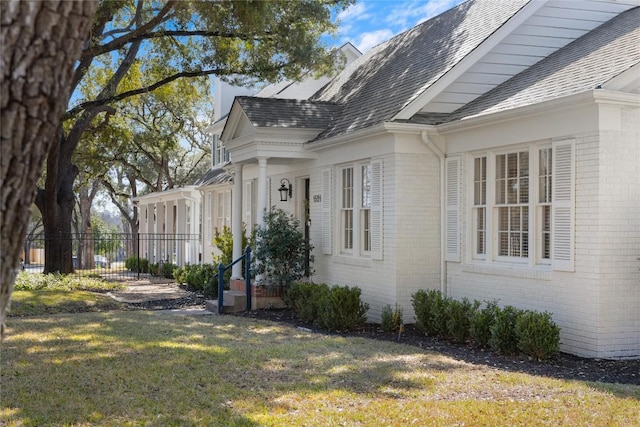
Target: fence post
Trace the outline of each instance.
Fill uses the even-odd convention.
[[[245,250],[245,274],[246,296],[246,311],[251,311],[251,286],[250,269],[251,249],[248,245]]]
[[[225,267],[223,263],[220,263],[218,267],[218,314],[222,313],[223,304],[224,300],[223,301],[224,281],[224,275]]]

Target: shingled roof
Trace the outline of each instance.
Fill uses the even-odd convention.
[[[341,107],[335,103],[327,102],[313,102],[305,100],[286,99],[251,97],[235,97],[237,101],[253,125],[257,127],[307,128],[316,129],[326,129],[336,114],[341,111]]]
[[[514,0],[500,3],[498,8],[493,1],[468,1],[395,37],[371,50],[353,63],[326,86],[313,96],[310,100],[335,102],[344,106],[342,112],[317,139],[323,139],[371,126],[390,119],[412,100],[422,93],[512,17],[529,0]]]
[[[446,121],[461,119],[534,104],[596,88],[640,62],[640,6],[624,12],[561,49],[456,111]]]
[[[222,167],[215,167],[217,168],[210,169],[199,179],[195,183],[194,185],[202,187],[203,186],[218,184],[230,183],[233,182],[233,174],[229,173]]]

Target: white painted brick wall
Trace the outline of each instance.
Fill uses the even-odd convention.
[[[623,132],[607,131],[574,136],[576,141],[575,272],[542,271],[460,263],[448,263],[448,294],[454,298],[466,297],[483,301],[497,299],[501,305],[513,305],[520,308],[552,312],[554,321],[561,327],[561,350],[586,357],[612,358],[640,357],[640,233],[640,117],[637,110],[628,109],[623,112]],[[463,206],[463,223],[467,221],[467,207]]]
[[[439,160],[431,154],[396,154],[384,157],[383,186],[384,205],[383,260],[356,259],[336,253],[335,246],[333,255],[327,256],[321,254],[321,203],[311,203],[312,228],[311,235],[315,245],[314,282],[355,286],[361,287],[363,300],[370,305],[368,316],[370,321],[379,322],[382,309],[387,305],[394,307],[397,303],[403,310],[404,320],[411,324],[414,320],[410,296],[419,289],[439,288],[440,259],[439,186]],[[321,194],[321,169],[312,170],[311,185],[311,194]],[[338,225],[334,206],[334,229]]]
[[[601,249],[599,266],[600,282],[598,312],[600,321],[598,330],[602,352],[613,357],[640,357],[640,159],[640,110],[628,108],[622,111],[622,132],[610,131],[602,131],[600,137],[600,169],[599,244]]]

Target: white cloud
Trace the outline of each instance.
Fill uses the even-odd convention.
[[[356,20],[360,20],[364,14],[366,10],[366,5],[363,3],[357,3],[350,6],[346,9],[342,11],[338,14],[337,19],[341,21],[352,20],[350,19]]]
[[[355,43],[357,48],[363,53],[375,46],[387,40],[393,36],[394,32],[389,29],[383,29],[375,31],[364,33],[361,36],[358,42]]]
[[[421,0],[415,0],[406,4],[398,4],[399,7],[393,9],[386,19],[387,23],[403,29],[408,29],[437,15],[453,7],[462,2],[462,0],[431,0],[427,1]]]

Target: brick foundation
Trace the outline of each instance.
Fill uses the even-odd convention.
[[[251,306],[252,310],[262,309],[266,307],[277,308],[284,308],[285,306],[284,302],[282,299],[283,289],[275,287],[263,286],[257,286],[252,283],[251,286],[251,299],[252,297]],[[246,284],[244,279],[234,279],[232,278],[230,282],[230,289],[233,290],[244,292],[246,291]]]

